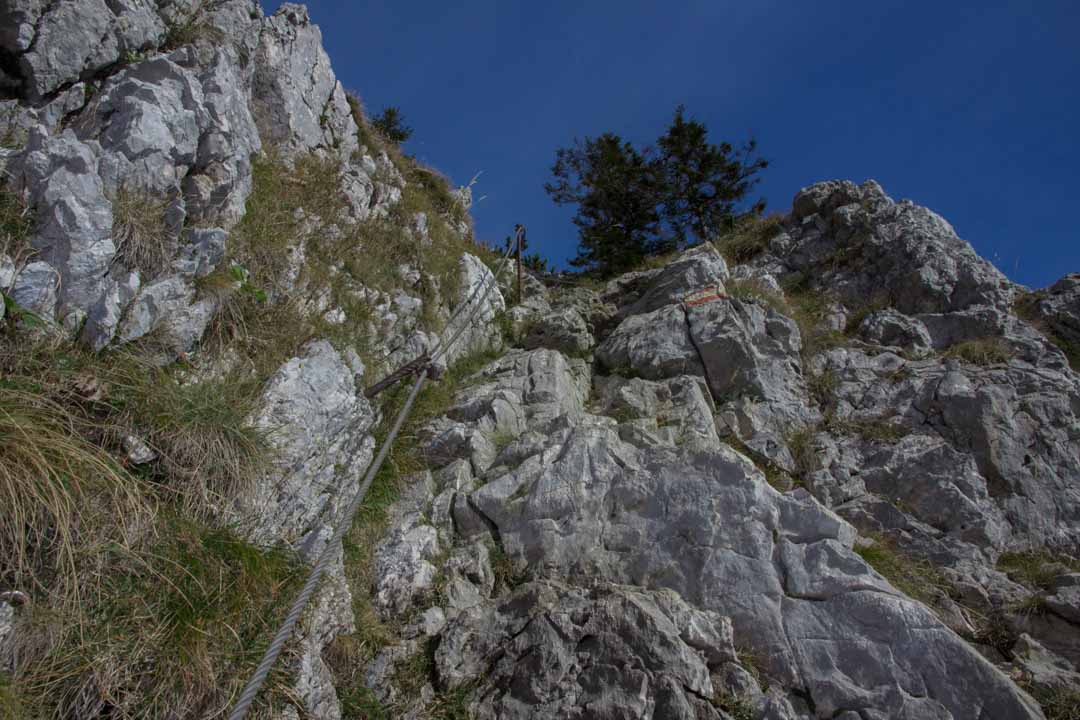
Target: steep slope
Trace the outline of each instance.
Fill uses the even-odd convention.
[[[379,137],[338,82],[305,7],[288,4],[267,18],[254,0],[6,1],[0,3],[0,110],[2,346],[0,350],[0,498],[0,591],[21,590],[30,601],[17,609],[0,595],[0,715],[22,717],[218,717],[227,710],[358,485],[382,434],[384,395],[370,402],[362,391],[392,369],[432,347],[452,316],[490,276],[488,251],[472,240],[468,188],[456,189]],[[323,652],[335,638],[356,628],[349,561],[340,554],[256,709],[259,716],[340,718],[339,702]],[[442,365],[501,348],[501,294],[476,299],[460,318],[480,318],[447,353]],[[398,490],[392,479],[380,478],[367,517]]]
[[[406,622],[400,640],[370,666],[366,682],[396,711],[419,718],[449,697],[476,717],[1036,718],[1044,714],[1022,687],[1035,693],[1051,717],[1074,717],[1077,695],[1075,602],[1077,535],[1080,381],[1060,348],[1012,310],[1024,293],[973,252],[938,215],[909,203],[895,203],[874,183],[829,182],[799,192],[789,215],[750,225],[715,243],[735,265],[706,243],[658,267],[616,278],[602,290],[533,287],[532,296],[512,311],[521,345],[479,372],[444,417],[428,425],[425,455],[435,469],[418,477],[398,526],[376,552],[376,599],[384,614]],[[1045,327],[1068,327],[1071,306],[1065,281],[1023,306],[1054,318]],[[422,680],[403,678],[401,668],[427,653]],[[433,696],[400,691],[402,684],[432,682]]]
[[[473,292],[492,280],[491,253],[471,239],[468,188],[455,188],[381,139],[340,84],[304,7],[288,4],[267,18],[253,0],[0,0],[0,290],[4,295],[0,377],[0,717],[201,718],[225,714],[356,489],[403,398],[401,387],[369,399],[362,390],[475,317],[420,400],[253,714],[261,718],[343,718],[1075,718],[1080,710],[1080,377],[1076,372],[1080,288],[1073,275],[1038,293],[1014,286],[928,209],[890,199],[876,183],[823,182],[797,193],[790,214],[755,223],[595,288],[528,280],[521,305]]]

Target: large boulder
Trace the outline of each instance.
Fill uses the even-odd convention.
[[[631,315],[621,322],[618,326],[597,349],[596,356],[600,363],[612,373],[637,375],[649,379],[657,380],[684,374],[704,375],[701,359],[690,335],[686,313],[680,305],[670,304],[648,313]]]

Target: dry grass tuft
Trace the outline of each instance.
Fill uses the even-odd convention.
[[[998,337],[987,337],[960,342],[949,347],[943,354],[947,357],[953,357],[975,365],[984,366],[1006,363],[1014,357],[1014,352],[1006,341]]]
[[[166,270],[175,249],[166,228],[165,213],[170,202],[168,198],[155,196],[147,192],[121,187],[112,202],[113,216],[113,235],[117,250],[116,259],[123,267],[139,272],[144,281],[153,278]]]
[[[778,215],[770,215],[765,217],[749,216],[739,221],[735,229],[713,242],[729,264],[736,265],[746,263],[761,254],[768,246],[768,242],[782,231],[782,217]]]
[[[31,587],[57,594],[60,586],[77,588],[83,563],[105,543],[129,542],[131,531],[151,514],[151,504],[143,493],[144,487],[104,451],[86,439],[87,427],[60,404],[37,393],[5,384],[0,384],[0,508],[0,578],[15,587]]]

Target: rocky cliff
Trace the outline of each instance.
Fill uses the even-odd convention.
[[[892,199],[875,183],[823,182],[798,192],[790,210],[603,284],[529,277],[523,302],[508,309],[500,291],[478,297],[495,259],[471,238],[468,188],[456,188],[379,137],[336,78],[305,8],[287,4],[269,18],[251,0],[0,0],[0,168],[0,289],[5,294],[0,412],[0,717],[195,718],[222,716],[267,644],[312,559],[323,549],[403,399],[400,387],[369,400],[362,389],[436,344],[441,333],[475,316],[415,410],[255,711],[260,718],[344,718],[1076,718],[1080,710],[1080,284],[1073,275],[1038,293],[1012,284],[930,210]]]

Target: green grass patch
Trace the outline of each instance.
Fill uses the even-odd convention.
[[[778,214],[764,217],[748,216],[739,221],[734,230],[713,242],[729,264],[736,265],[745,263],[755,258],[767,249],[769,241],[782,231],[782,218]]]
[[[0,178],[0,253],[11,256],[17,267],[23,264],[32,253],[30,241],[34,226],[33,216],[31,211],[18,194],[8,188],[6,183]]]
[[[856,552],[875,570],[887,579],[895,587],[906,595],[933,608],[937,606],[942,596],[949,596],[955,592],[952,585],[931,562],[905,554],[892,540],[883,536],[873,536],[874,544],[855,548]]]
[[[166,228],[165,213],[170,202],[168,198],[129,188],[120,188],[112,200],[113,222],[113,237],[116,248],[115,262],[130,270],[138,271],[144,283],[167,270],[175,249],[171,245]]]
[[[1008,575],[1013,580],[1033,590],[1050,591],[1054,579],[1064,572],[1080,572],[1080,560],[1068,555],[1057,553],[1044,549],[1029,551],[1004,553],[998,558],[997,568]]]
[[[1001,338],[995,337],[987,337],[959,342],[946,349],[944,353],[945,357],[952,357],[979,366],[989,366],[1005,363],[1014,357],[1014,352],[1007,342]]]
[[[1030,694],[1041,706],[1048,720],[1075,720],[1080,717],[1080,689],[1064,686],[1049,687],[1037,686],[1029,682],[1021,681],[1017,683]]]
[[[70,715],[81,693],[84,699],[102,698],[120,718],[212,717],[226,710],[257,663],[305,576],[306,567],[287,552],[254,548],[226,529],[211,528],[177,517],[163,516],[146,547],[131,551],[114,548],[98,559],[97,572],[85,581],[79,609],[68,612],[56,611],[46,620],[40,608],[23,632],[47,638],[24,659],[18,681],[21,692],[41,714]],[[261,710],[286,698],[290,679],[281,662],[255,705]]]
[[[724,285],[726,294],[731,298],[759,302],[781,314],[790,315],[792,310],[782,295],[777,293],[757,280],[751,279],[729,280]]]
[[[860,437],[863,441],[870,442],[894,444],[911,434],[911,430],[905,426],[889,422],[884,419],[849,419],[843,420],[833,417],[831,413],[827,413],[825,425],[830,431]]]

